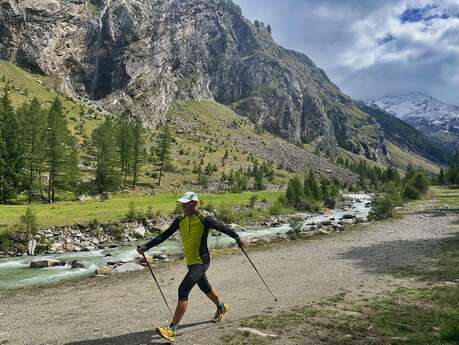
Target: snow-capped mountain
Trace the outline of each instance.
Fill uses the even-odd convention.
[[[411,125],[426,135],[435,139],[447,145],[453,149],[459,149],[459,106],[446,104],[430,96],[420,93],[412,93],[404,95],[385,96],[365,103],[371,106],[375,106],[397,117]]]

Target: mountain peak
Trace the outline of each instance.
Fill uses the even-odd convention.
[[[369,101],[366,103],[373,106],[375,105],[382,110],[387,112],[399,118],[413,126],[425,134],[446,144],[454,149],[459,148],[459,107],[441,102],[433,97],[419,92],[413,92],[411,93],[396,95],[389,95]]]

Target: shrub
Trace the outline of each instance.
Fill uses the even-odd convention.
[[[258,198],[258,196],[256,195],[252,195],[249,200],[249,202],[248,206],[251,208],[253,208],[255,205]]]
[[[277,201],[269,207],[268,212],[271,215],[280,215],[284,213],[284,209],[282,205],[279,201]]]
[[[409,184],[405,186],[403,193],[403,198],[406,200],[416,200],[420,198],[421,194],[422,193],[411,184],[409,182]]]
[[[145,218],[149,219],[154,218],[154,214],[153,210],[151,206],[149,206],[145,212],[144,215]]]
[[[5,229],[0,232],[0,250],[6,252],[10,250],[13,244],[10,238],[11,236],[11,230],[9,229]]]
[[[227,223],[234,223],[237,219],[236,215],[231,206],[222,204],[217,207],[216,212],[216,217],[221,221]]]
[[[38,228],[38,224],[37,217],[34,211],[29,207],[28,207],[20,217],[19,230],[24,233],[29,235],[32,236],[36,234]]]
[[[291,220],[289,224],[289,225],[291,229],[288,233],[289,237],[293,239],[297,239],[300,236],[302,224],[303,224],[301,221],[297,220]]]
[[[128,211],[126,215],[125,216],[125,220],[131,222],[137,220],[137,212],[135,206],[133,202],[132,201],[129,205]]]
[[[89,225],[92,229],[96,229],[100,224],[100,223],[97,218],[94,218],[89,221]]]
[[[109,230],[109,234],[115,237],[116,240],[120,240],[123,238],[124,232],[124,226],[123,228],[122,224],[113,224],[108,228]]]
[[[391,199],[389,195],[385,195],[379,194],[381,195],[376,196],[373,202],[373,207],[368,217],[373,220],[379,220],[391,217],[393,217],[394,213],[395,204],[393,200]]]
[[[207,211],[209,212],[213,212],[215,208],[215,205],[210,201],[206,203],[203,202],[202,207],[202,209]]]

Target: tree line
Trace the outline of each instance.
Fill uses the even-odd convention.
[[[58,191],[66,191],[78,194],[88,192],[104,193],[122,188],[137,188],[142,167],[148,163],[153,174],[159,175],[158,184],[161,183],[162,174],[172,168],[170,152],[172,136],[168,127],[164,126],[148,154],[146,148],[146,132],[139,120],[132,120],[125,113],[115,120],[108,117],[93,130],[91,137],[82,142],[71,132],[62,103],[57,96],[48,107],[35,98],[14,109],[9,91],[6,87],[0,95],[0,203],[5,204],[14,200],[20,195],[25,195],[29,204],[35,201],[52,203],[56,200]]]
[[[445,170],[441,167],[438,177],[438,183],[441,185],[454,185],[458,186],[459,184],[459,149],[451,158],[447,169]]]
[[[77,142],[68,129],[61,102],[57,97],[47,109],[35,98],[15,109],[12,104],[8,89],[4,89],[0,98],[0,200],[3,204],[8,202],[21,192],[27,194],[29,203],[33,201],[35,194],[38,194],[41,200],[51,202],[55,200],[57,188],[62,188],[71,190],[76,187],[80,174],[78,164]]]

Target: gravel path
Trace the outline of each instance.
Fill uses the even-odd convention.
[[[375,292],[395,287],[402,282],[389,274],[393,269],[416,263],[420,257],[434,254],[440,241],[456,230],[450,225],[456,217],[452,215],[432,216],[428,214],[413,214],[397,220],[365,226],[356,231],[345,232],[326,238],[280,244],[269,249],[249,252],[253,260],[280,301],[276,305],[243,255],[228,255],[213,259],[208,275],[211,283],[219,290],[231,309],[223,324],[215,326],[208,322],[214,311],[214,307],[196,287],[190,295],[190,307],[183,321],[176,341],[180,344],[222,344],[218,337],[237,326],[237,319],[258,314],[268,307],[276,309],[289,309],[300,304],[332,296],[341,291]],[[77,345],[121,345],[164,344],[153,332],[155,325],[169,323],[169,315],[148,271],[130,274],[120,279],[105,278],[84,280],[75,284],[23,292],[10,296],[3,296],[0,300],[0,344],[52,345],[56,344]],[[158,273],[162,281],[162,287],[171,306],[175,306],[177,287],[185,273],[185,265],[175,265]]]

